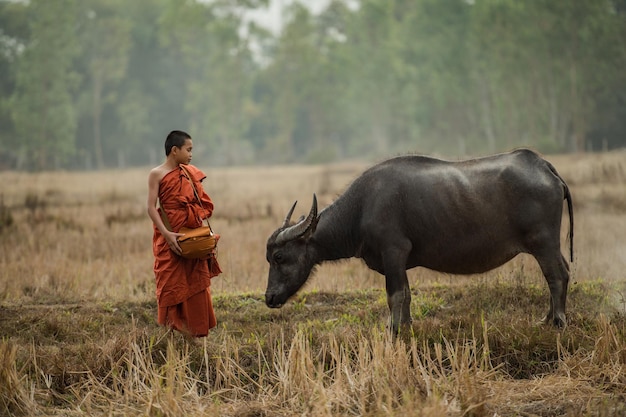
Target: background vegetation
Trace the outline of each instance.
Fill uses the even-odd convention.
[[[410,151],[459,155],[485,153],[527,144],[545,152],[616,148],[626,145],[626,5],[625,0],[573,0],[565,2],[545,0],[332,0],[318,15],[296,2],[285,8],[280,32],[274,33],[252,23],[247,12],[267,5],[267,0],[50,0],[1,1],[0,13],[0,168],[39,170],[55,168],[85,169],[155,164],[161,159],[163,138],[173,127],[187,130],[194,136],[199,159],[213,165],[285,162],[322,162],[358,157],[374,157]]]
[[[453,276],[418,268],[408,271],[413,294],[411,329],[394,342],[385,330],[388,315],[383,278],[356,259],[322,265],[295,298],[278,311],[266,308],[263,298],[268,272],[265,257],[266,238],[280,225],[293,200],[301,200],[294,216],[307,213],[313,191],[324,208],[366,167],[359,163],[295,166],[206,168],[205,186],[217,205],[212,224],[221,234],[219,257],[225,273],[214,279],[211,286],[219,326],[204,340],[188,340],[157,326],[151,246],[152,228],[145,211],[146,169],[33,173],[9,171],[0,173],[4,196],[0,201],[0,415],[53,416],[288,416],[489,416],[499,415],[568,416],[624,415],[626,409],[626,155],[623,150],[607,153],[562,155],[549,158],[569,184],[574,198],[575,240],[567,309],[568,328],[560,331],[536,323],[547,311],[549,290],[534,259],[521,255],[495,271],[474,276]],[[568,245],[566,221],[562,233],[563,252]]]

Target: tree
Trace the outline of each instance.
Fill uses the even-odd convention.
[[[620,37],[618,28],[623,26],[623,20],[613,13],[610,1],[578,0],[567,2],[554,2],[547,0],[535,0],[524,2],[493,0],[479,0],[472,8],[472,66],[474,81],[480,94],[482,128],[500,138],[509,146],[516,144],[530,144],[546,150],[584,150],[586,136],[592,122],[597,103],[607,86],[615,85],[615,80],[624,64],[623,53],[624,38]]]
[[[91,0],[81,3],[83,22],[81,33],[83,49],[82,59],[85,63],[87,90],[83,92],[90,95],[89,105],[92,127],[93,149],[93,156],[97,168],[104,168],[105,164],[103,152],[102,127],[102,117],[104,104],[114,104],[118,97],[118,92],[115,88],[126,74],[130,44],[130,33],[131,23],[125,16],[123,9],[125,2],[121,1],[101,0]],[[116,146],[124,146],[120,141]]]
[[[238,31],[242,24],[242,18],[239,12],[240,7],[260,3],[253,1],[203,3],[196,1],[184,1],[173,0],[160,18],[160,44],[166,49],[168,58],[174,65],[176,74],[173,78],[181,90],[183,101],[181,105],[185,115],[185,124],[198,143],[206,143],[207,156],[215,163],[230,163],[243,160],[240,150],[247,127],[246,120],[242,117],[245,100],[249,94],[251,58],[245,39],[240,37]]]
[[[74,150],[76,123],[76,109],[74,105],[74,93],[79,78],[72,66],[74,58],[78,51],[76,32],[76,0],[60,0],[56,1],[32,0],[29,6],[30,38],[16,64],[16,86],[10,102],[12,118],[20,145],[20,161],[17,167],[28,167],[41,170],[60,165]]]
[[[456,154],[468,152],[470,147],[469,140],[476,128],[475,113],[475,103],[470,78],[469,44],[470,8],[467,2],[460,0],[422,0],[403,13],[401,52],[406,69],[401,83],[403,89],[411,92],[411,96],[406,96],[404,106],[410,109],[417,137],[413,142],[423,151],[451,152]],[[490,140],[489,147],[494,147]]]
[[[0,2],[0,75],[0,114],[0,168],[11,165],[17,156],[15,136],[15,128],[12,118],[10,103],[16,84],[16,61],[23,50],[29,35],[28,10],[25,4],[10,2]]]

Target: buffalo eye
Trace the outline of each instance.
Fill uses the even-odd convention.
[[[282,253],[278,252],[273,255],[274,262],[275,261],[277,263],[281,263],[283,259],[283,257]]]

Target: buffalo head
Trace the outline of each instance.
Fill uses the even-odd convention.
[[[304,285],[314,267],[315,262],[309,251],[309,239],[315,231],[318,221],[316,196],[314,195],[311,209],[307,217],[302,216],[297,223],[292,224],[291,218],[297,202],[294,203],[287,215],[281,227],[274,232],[267,241],[266,258],[270,266],[266,296],[266,305],[272,308],[279,308]]]

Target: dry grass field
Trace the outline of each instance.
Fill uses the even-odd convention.
[[[265,240],[280,223],[294,200],[300,200],[296,215],[308,213],[314,191],[324,208],[367,166],[358,162],[327,165],[204,169],[208,176],[204,185],[216,204],[212,225],[221,235],[219,257],[224,273],[213,280],[212,291],[219,324],[206,339],[190,340],[157,326],[151,246],[152,226],[145,212],[148,169],[86,173],[0,173],[0,415],[67,416],[97,415],[196,416],[391,416],[626,415],[626,151],[599,154],[581,154],[548,157],[571,187],[575,215],[574,258],[568,302],[568,327],[560,331],[536,324],[548,307],[548,288],[534,260],[524,255],[489,273],[469,277],[440,274],[419,268],[409,271],[413,291],[412,328],[395,341],[386,331],[387,310],[383,278],[354,259],[320,266],[302,291],[281,310],[268,310],[263,301],[268,269],[265,259]],[[562,242],[565,254],[567,229],[564,222]]]

